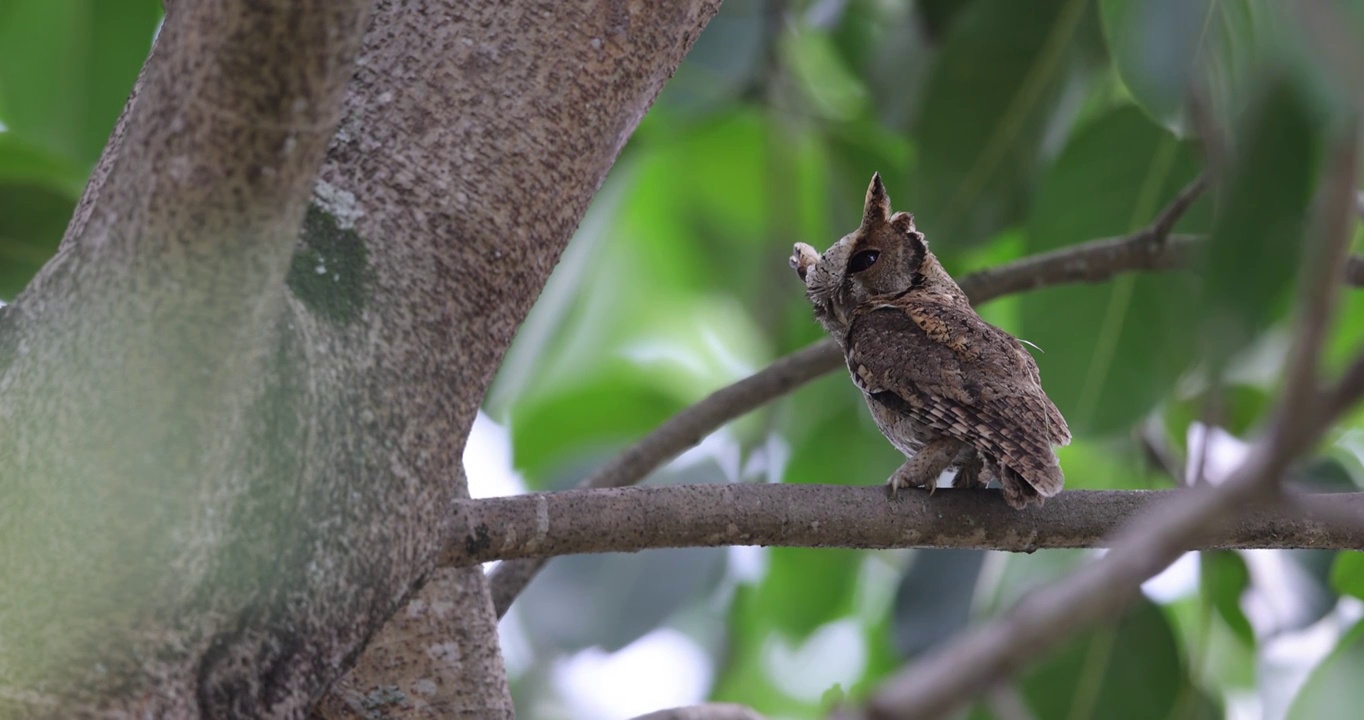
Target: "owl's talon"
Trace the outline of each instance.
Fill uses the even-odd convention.
[[[959,441],[949,438],[940,438],[926,444],[913,456],[907,459],[891,476],[888,482],[894,496],[895,490],[902,486],[924,488],[931,495],[935,492],[939,476],[956,455],[961,445]]]
[[[984,488],[989,482],[983,475],[984,463],[978,452],[974,447],[966,445],[957,455],[953,462],[957,469],[952,485],[954,489]]]

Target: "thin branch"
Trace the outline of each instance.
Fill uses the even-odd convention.
[[[1189,249],[1202,240],[1196,236],[1176,236],[1171,234],[1174,227],[1208,187],[1207,174],[1201,174],[1182,189],[1147,227],[1124,237],[1096,241],[1041,254],[996,268],[965,276],[959,284],[974,304],[979,304],[1003,295],[1065,283],[1106,281],[1121,273],[1142,270],[1169,270],[1185,266],[1190,256]]]
[[[765,717],[751,708],[741,705],[729,703],[709,703],[709,704],[681,707],[657,711],[636,717],[634,720],[765,720]]]
[[[1082,627],[1119,612],[1144,581],[1169,565],[1184,551],[1202,546],[1228,523],[1268,507],[1291,508],[1298,502],[1276,502],[1278,483],[1290,461],[1324,433],[1329,421],[1321,416],[1320,407],[1348,407],[1350,397],[1317,402],[1316,365],[1339,278],[1344,249],[1352,224],[1338,221],[1342,206],[1339,197],[1353,191],[1357,144],[1351,132],[1347,146],[1333,155],[1346,159],[1332,167],[1320,212],[1325,240],[1309,259],[1299,285],[1299,317],[1285,385],[1268,432],[1222,486],[1214,490],[1195,490],[1177,502],[1164,502],[1124,526],[1111,543],[1114,549],[1099,562],[1080,569],[1065,580],[1028,595],[1007,613],[969,632],[898,673],[868,702],[868,716],[874,720],[940,718],[1044,653]],[[1320,518],[1325,524],[1342,527],[1338,513],[1324,512]],[[1328,496],[1331,505],[1337,505],[1341,496]],[[1345,395],[1339,384],[1333,394]],[[1356,527],[1353,536],[1364,537]]]
[[[1033,720],[1034,717],[1017,685],[1010,683],[1006,683],[989,691],[986,696],[986,702],[993,715],[999,720]]]
[[[1204,237],[1193,235],[1171,235],[1159,240],[1148,228],[1128,236],[1100,239],[1035,255],[995,268],[983,270],[963,277],[959,283],[975,306],[1002,296],[1064,284],[1105,282],[1128,272],[1177,270],[1187,267],[1195,249],[1203,243]]]
[[[1356,133],[1353,129],[1347,134],[1348,140],[1337,144],[1318,195],[1315,232],[1321,239],[1308,242],[1299,285],[1299,294],[1294,329],[1295,336],[1290,349],[1281,396],[1278,421],[1283,426],[1271,431],[1270,438],[1282,438],[1293,446],[1326,429],[1320,418],[1309,424],[1301,421],[1318,414],[1311,411],[1318,405],[1319,359],[1339,294],[1355,223],[1356,168],[1359,159]]]
[[[760,484],[681,485],[574,490],[465,501],[459,511],[469,518],[465,533],[441,559],[448,565],[465,565],[496,560],[679,547],[708,547],[740,545],[865,548],[967,548],[1019,552],[1042,549],[1107,547],[1114,531],[1154,506],[1173,507],[1200,502],[1211,490],[1105,491],[1064,491],[1040,507],[1019,513],[1006,506],[997,490],[940,490],[931,495],[917,490],[892,503],[880,483],[872,486]],[[1196,548],[1309,548],[1364,549],[1364,493],[1296,496],[1292,512],[1280,507],[1247,508],[1203,534]]]
[[[633,485],[666,462],[697,443],[720,426],[837,367],[843,358],[831,340],[814,344],[776,361],[760,372],[719,390],[670,418],[659,427],[583,480],[579,488],[607,488]],[[490,589],[499,617],[505,614],[511,603],[543,565],[543,561],[527,561],[515,563],[502,563],[490,576]]]
[[[1157,216],[1147,229],[1157,241],[1161,242],[1172,233],[1173,228],[1195,202],[1199,199],[1209,186],[1209,180],[1207,173],[1202,173],[1185,186]]]

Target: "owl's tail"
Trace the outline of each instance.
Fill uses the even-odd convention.
[[[1045,499],[1058,493],[1063,486],[1064,477],[1058,464],[1039,468],[1031,468],[1027,475],[1022,474],[1013,468],[1000,464],[997,468],[995,474],[1001,485],[1007,504],[1016,509],[1022,509],[1030,505],[1041,505]]]

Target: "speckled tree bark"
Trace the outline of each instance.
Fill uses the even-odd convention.
[[[209,0],[174,4],[131,103],[72,223],[60,253],[0,320],[0,716],[299,717],[360,657],[356,675],[323,706],[329,714],[492,717],[511,713],[486,585],[477,571],[449,570],[430,576],[439,550],[457,526],[456,501],[467,494],[459,462],[465,437],[497,364],[616,154],[718,3],[603,0],[575,3],[487,0],[378,2],[357,55],[369,3],[359,0],[270,4]],[[379,631],[428,578],[430,582],[391,626]]]

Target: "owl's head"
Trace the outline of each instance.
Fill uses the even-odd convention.
[[[867,191],[862,222],[858,229],[842,238],[821,255],[807,244],[797,243],[789,262],[806,285],[807,295],[821,324],[837,337],[846,329],[855,308],[874,298],[899,295],[911,290],[936,283],[946,276],[929,250],[923,235],[915,229],[912,216],[905,212],[891,213],[888,195],[879,174],[873,175]]]

